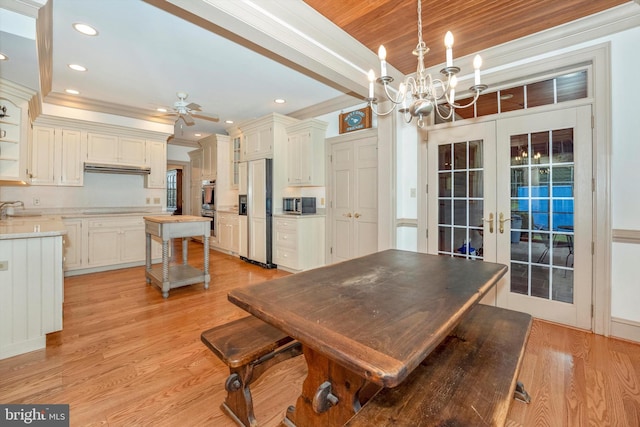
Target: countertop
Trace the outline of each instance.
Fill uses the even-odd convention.
[[[31,238],[51,237],[64,235],[68,234],[60,216],[18,216],[14,217],[10,217],[4,220],[0,220],[0,240]]]
[[[158,223],[171,223],[194,222],[208,222],[212,221],[212,218],[199,216],[182,215],[172,216],[168,216],[145,216],[143,217],[145,221],[153,222]]]

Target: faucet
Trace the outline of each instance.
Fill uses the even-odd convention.
[[[24,210],[24,203],[21,201],[0,201],[0,219],[6,219],[7,215],[7,209],[10,207],[14,207],[14,205],[20,205]]]

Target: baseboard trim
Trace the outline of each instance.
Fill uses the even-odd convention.
[[[637,322],[629,320],[612,317],[611,321],[610,330],[610,336],[623,339],[640,343],[640,322]]]

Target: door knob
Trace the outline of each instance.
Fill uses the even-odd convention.
[[[346,217],[351,218],[352,216],[352,215],[350,212],[346,214],[343,213],[342,215]]]
[[[486,221],[483,217],[482,220],[489,223],[489,232],[492,233],[494,232],[494,215],[491,211],[491,213],[489,213],[489,219],[487,220]]]
[[[504,223],[511,220],[511,218],[504,218],[504,214],[501,212],[499,215],[499,231],[501,234],[504,233]]]
[[[362,215],[356,212],[354,215],[354,216],[356,219],[360,217]]]

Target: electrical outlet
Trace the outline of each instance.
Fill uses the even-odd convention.
[[[160,199],[161,198],[158,197],[154,198],[154,204],[160,204]]]
[[[6,261],[0,261],[0,271],[6,271],[8,270],[8,266],[9,262],[5,260]]]
[[[39,206],[40,204],[40,199],[38,197],[34,197],[32,202],[33,202],[34,207],[35,206]]]
[[[320,201],[320,205],[323,206],[325,205],[325,199],[323,196]]]

